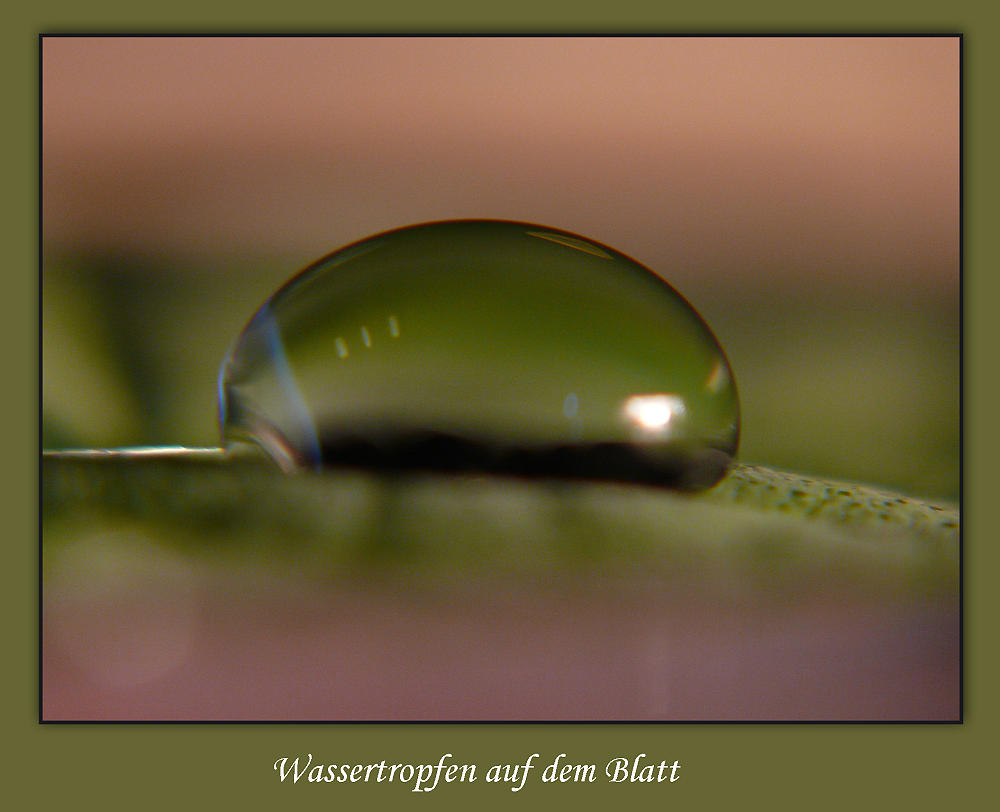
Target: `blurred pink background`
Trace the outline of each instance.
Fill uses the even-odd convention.
[[[47,38],[43,44],[44,237],[47,245],[203,254],[245,249],[315,256],[379,230],[419,221],[459,217],[492,217],[534,221],[591,235],[672,274],[816,273],[834,279],[873,273],[906,284],[955,286],[958,272],[959,44],[958,38]]]

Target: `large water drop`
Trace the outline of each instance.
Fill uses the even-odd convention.
[[[576,235],[541,226],[505,221],[451,221],[413,226],[376,235],[328,255],[299,273],[265,302],[244,329],[220,371],[220,416],[224,445],[257,442],[286,470],[344,465],[390,470],[476,471],[518,475],[612,479],[695,489],[713,485],[724,473],[737,448],[739,429],[738,399],[729,362],[709,328],[683,297],[648,269],[615,250]]]

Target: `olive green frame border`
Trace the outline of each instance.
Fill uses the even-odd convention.
[[[884,803],[908,810],[932,809],[993,793],[986,755],[996,735],[995,650],[990,622],[997,608],[986,581],[996,570],[996,547],[976,509],[992,481],[985,463],[996,440],[983,431],[987,406],[996,389],[995,363],[987,370],[984,347],[997,346],[996,321],[986,316],[999,291],[986,239],[998,214],[988,191],[996,172],[995,77],[999,76],[996,13],[981,10],[979,3],[951,2],[943,12],[926,3],[842,2],[832,11],[783,2],[753,3],[753,20],[742,3],[694,4],[672,17],[657,4],[616,3],[603,13],[575,3],[571,17],[560,17],[537,2],[503,4],[503,11],[481,9],[472,18],[465,3],[422,4],[420,11],[396,0],[397,15],[360,3],[343,15],[318,2],[280,5],[241,3],[241,17],[224,16],[211,1],[171,3],[169,14],[111,0],[80,4],[44,1],[10,16],[3,29],[4,95],[12,118],[5,128],[4,217],[9,254],[4,272],[4,337],[18,395],[4,404],[4,425],[10,427],[2,493],[8,530],[3,547],[5,622],[10,655],[3,670],[7,794],[40,809],[71,807],[88,799],[106,809],[206,807],[282,808],[289,802],[325,809],[362,800],[398,807],[406,803],[449,805],[514,802],[531,806],[566,800],[713,809],[759,801],[773,808],[873,808]],[[42,32],[116,32],[336,31],[435,32],[464,31],[629,33],[962,33],[964,37],[965,107],[965,526],[965,723],[961,725],[181,725],[38,725],[38,505],[37,482],[38,346],[37,271],[38,35]],[[408,794],[398,785],[280,785],[270,766],[280,755],[310,752],[325,762],[394,760],[423,763],[452,752],[458,762],[518,763],[538,751],[540,764],[565,751],[573,761],[603,763],[613,756],[642,754],[682,762],[684,778],[672,785],[558,785],[531,783],[517,796],[494,784],[451,785],[426,794]]]

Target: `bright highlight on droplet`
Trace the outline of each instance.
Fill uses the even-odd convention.
[[[718,391],[724,387],[729,383],[728,370],[728,365],[724,360],[720,358],[713,367],[706,382],[706,387],[713,392]]]
[[[663,394],[644,394],[630,396],[623,405],[623,412],[626,418],[642,429],[652,432],[666,432],[673,422],[683,417],[685,409],[683,400],[675,395]]]
[[[601,478],[688,488],[705,487],[719,480],[735,453],[738,440],[738,401],[730,367],[713,334],[685,299],[650,270],[613,249],[576,235],[541,226],[502,221],[452,221],[414,226],[380,234],[323,257],[280,288],[250,320],[220,370],[220,421],[226,447],[255,442],[286,470],[348,465],[383,470],[471,471],[530,476]]]

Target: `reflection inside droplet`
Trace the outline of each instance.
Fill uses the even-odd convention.
[[[623,404],[624,415],[638,427],[648,433],[662,435],[671,431],[678,432],[678,423],[683,417],[686,410],[682,399],[676,395],[662,394],[643,394],[630,396]]]
[[[396,470],[486,471],[529,476],[607,478],[697,489],[718,481],[735,453],[738,439],[738,402],[729,365],[713,334],[689,304],[655,274],[622,254],[578,236],[535,225],[498,221],[456,221],[421,225],[380,234],[320,259],[277,291],[248,323],[220,371],[220,416],[225,445],[256,442],[287,470],[347,465]]]
[[[572,419],[577,416],[578,406],[578,396],[574,393],[569,393],[564,400],[563,411],[567,418]]]

